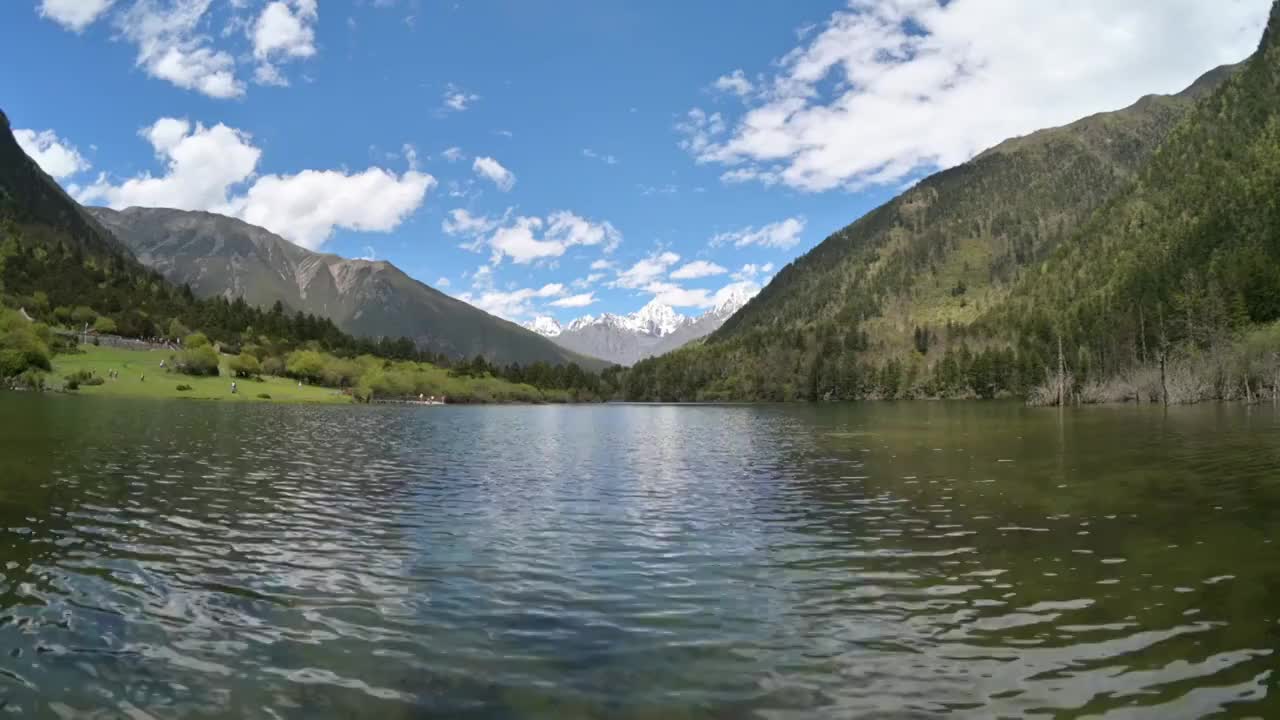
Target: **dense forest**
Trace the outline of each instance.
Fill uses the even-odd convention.
[[[1278,5],[1257,53],[1240,66],[1217,69],[1177,96],[1145,98],[1129,108],[1009,141],[958,167],[935,175],[831,237],[779,273],[758,297],[704,342],[637,365],[626,375],[624,395],[633,400],[763,400],[1020,396],[1039,402],[1245,398],[1278,391],[1280,299],[1280,49],[1275,45]]]

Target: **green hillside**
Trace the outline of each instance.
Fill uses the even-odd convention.
[[[1065,371],[1071,398],[1104,399],[1159,395],[1149,378],[1129,378],[1121,387],[1103,387],[1116,376],[1174,358],[1188,374],[1210,349],[1223,356],[1203,395],[1231,396],[1248,374],[1240,367],[1230,382],[1225,348],[1247,344],[1249,329],[1277,318],[1274,297],[1280,286],[1275,254],[1276,152],[1277,58],[1269,30],[1258,53],[1241,66],[1216,69],[1176,96],[1145,98],[1129,108],[1008,141],[958,167],[936,174],[829,238],[779,273],[771,284],[706,342],[636,366],[626,380],[631,399],[829,399],[883,397],[1030,395]]]

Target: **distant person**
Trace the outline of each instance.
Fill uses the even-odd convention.
[[[236,382],[232,382],[231,385],[231,393],[236,395],[237,391],[237,386]]]
[[[145,382],[145,373],[144,373],[140,375],[140,382]]]

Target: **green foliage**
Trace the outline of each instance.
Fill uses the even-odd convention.
[[[259,399],[268,400],[272,399],[270,394],[266,393],[260,393],[255,396]]]
[[[185,384],[178,384],[175,389],[179,392],[188,392],[193,389],[191,385]]]
[[[186,335],[182,342],[182,346],[188,350],[193,350],[212,345],[206,335],[199,332]]]
[[[247,353],[243,353],[228,360],[228,369],[237,377],[246,378],[259,376],[262,372],[262,367],[258,360],[254,355]]]
[[[207,342],[203,345],[199,345],[194,348],[187,348],[178,355],[177,369],[184,374],[200,376],[215,376],[219,374],[219,359],[217,354]]]
[[[0,379],[13,378],[33,369],[47,371],[51,369],[49,345],[50,334],[45,326],[29,322],[18,313],[4,308],[0,308]]]
[[[96,311],[89,307],[81,305],[72,310],[70,314],[70,318],[77,328],[85,326],[87,324],[92,324],[96,319],[98,315]]]
[[[166,335],[168,339],[176,341],[188,336],[191,332],[179,319],[173,318],[168,325]]]
[[[93,327],[94,331],[100,334],[114,334],[118,331],[117,324],[110,317],[104,316],[100,316],[93,322]]]

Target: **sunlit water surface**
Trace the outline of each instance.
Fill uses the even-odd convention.
[[[0,699],[4,711],[30,717],[716,718],[1090,716],[1126,718],[1279,717],[1280,575],[1280,416],[1270,407],[1098,408],[1062,413],[997,403],[871,404],[829,407],[322,407],[104,400],[7,394],[0,397]]]

